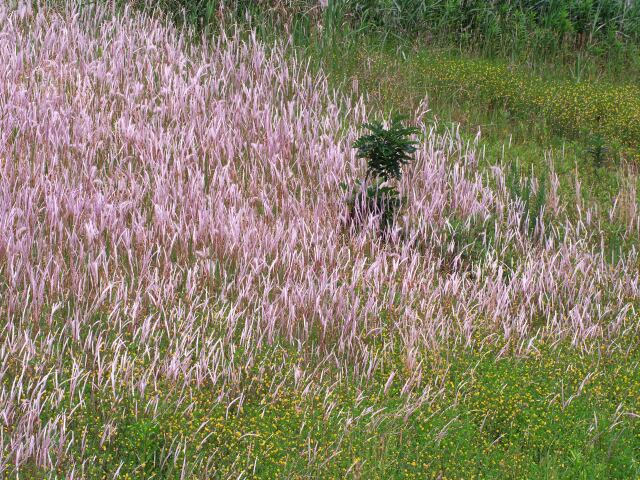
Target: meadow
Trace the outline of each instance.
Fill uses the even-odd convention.
[[[637,168],[638,85],[615,78],[573,83],[543,67],[509,66],[499,49],[489,50],[494,57],[429,50],[343,29],[327,33],[332,24],[287,24],[280,33],[236,12],[223,12],[216,1],[177,22],[173,4],[159,10],[128,4],[68,2],[0,4],[0,318],[0,477],[44,479],[331,478],[545,478],[635,478],[640,476],[639,210]],[[353,148],[364,123],[402,109],[415,129],[416,152],[396,186],[406,201],[383,236],[378,215],[368,215],[357,227],[349,222],[348,198],[339,185],[363,177],[366,165]],[[333,35],[351,35],[345,51],[359,47],[360,56],[341,57]],[[317,8],[308,14],[322,22],[332,12]]]

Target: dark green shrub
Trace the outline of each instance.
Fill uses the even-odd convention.
[[[378,216],[380,220],[380,229],[384,234],[392,226],[394,218],[403,204],[404,200],[393,183],[400,179],[403,166],[410,162],[416,150],[416,141],[409,138],[420,131],[416,127],[403,126],[402,117],[394,117],[391,122],[389,128],[385,129],[381,121],[362,125],[372,133],[362,136],[355,141],[352,147],[357,149],[357,157],[367,159],[367,172],[365,180],[358,182],[350,190],[347,184],[341,184],[342,189],[348,192],[347,204],[349,208],[349,224],[354,225],[362,225],[363,221],[372,216]]]
[[[597,168],[600,168],[604,166],[610,152],[610,148],[604,138],[604,137],[598,134],[593,134],[588,136],[588,143],[586,151],[592,161],[593,165]]]
[[[420,131],[413,127],[402,126],[402,118],[396,117],[392,121],[389,129],[385,129],[380,121],[362,125],[373,133],[358,138],[352,147],[357,149],[357,157],[367,159],[367,175],[379,178],[386,182],[391,179],[398,180],[401,175],[401,168],[412,160],[411,156],[416,150],[414,145],[418,142],[408,139],[412,135]]]

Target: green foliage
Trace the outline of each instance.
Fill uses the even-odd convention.
[[[604,138],[600,135],[596,134],[591,134],[588,139],[587,152],[596,168],[600,168],[603,167],[610,151],[610,148]]]
[[[515,56],[528,59],[534,56],[540,59],[555,58],[578,51],[586,51],[590,56],[619,55],[622,50],[629,60],[633,56],[640,39],[640,5],[619,0],[559,0],[555,1],[521,0],[486,1],[482,0],[421,1],[411,0],[347,0],[349,14],[355,24],[365,24],[369,28],[385,35],[428,38],[432,42],[457,45],[461,48],[509,58]]]
[[[401,117],[397,117],[392,120],[389,128],[385,129],[381,121],[362,125],[373,133],[358,138],[352,146],[357,149],[357,157],[367,159],[367,176],[377,177],[384,181],[400,179],[401,173],[401,168],[412,160],[412,155],[416,150],[414,145],[418,142],[408,139],[412,135],[420,132],[417,128],[403,126]]]
[[[521,203],[523,208],[520,223],[520,227],[522,231],[528,232],[531,237],[535,237],[538,233],[537,227],[543,219],[544,209],[546,201],[546,174],[543,174],[538,180],[537,191],[533,192],[534,188],[533,183],[531,178],[526,178],[523,185],[521,178],[520,168],[516,163],[512,163],[509,174],[506,179],[506,186],[512,201],[516,201]]]
[[[394,117],[390,123],[389,128],[385,128],[381,122],[374,122],[362,125],[372,134],[362,136],[354,142],[353,147],[357,149],[357,157],[367,159],[367,172],[365,180],[357,183],[350,191],[348,185],[342,183],[340,188],[349,193],[347,204],[349,208],[349,216],[351,224],[360,225],[368,216],[380,216],[380,229],[384,234],[392,226],[394,218],[404,202],[395,185],[389,182],[400,180],[402,167],[412,161],[412,154],[416,152],[415,141],[410,139],[411,135],[416,134],[420,131],[416,127],[403,126],[403,117]]]

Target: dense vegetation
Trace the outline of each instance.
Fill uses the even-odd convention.
[[[592,62],[608,68],[615,67],[620,74],[627,74],[629,63],[638,68],[637,57],[640,40],[640,4],[627,0],[448,0],[329,0],[325,1],[307,0],[188,0],[162,0],[159,4],[178,19],[200,26],[218,22],[220,12],[225,11],[240,19],[245,18],[247,12],[259,18],[263,26],[283,21],[294,28],[312,30],[315,24],[322,23],[325,29],[372,34],[378,34],[387,39],[418,41],[431,46],[454,46],[465,51],[506,58],[537,64],[544,62]]]
[[[352,1],[319,3],[308,0],[170,0],[113,4],[58,1],[0,6],[0,318],[0,478],[246,478],[623,479],[640,477],[640,221],[638,173],[638,4],[614,0],[490,1]],[[406,113],[402,123],[389,114]]]
[[[187,20],[197,23],[210,20],[214,12],[226,6],[243,15],[247,9],[257,12],[268,10],[289,18],[302,13],[309,13],[324,8],[332,10],[331,15],[339,14],[349,20],[354,26],[380,30],[388,34],[403,35],[426,35],[457,43],[474,42],[481,48],[491,48],[497,44],[507,46],[509,53],[521,45],[528,47],[546,47],[551,50],[566,46],[573,48],[592,47],[601,43],[600,48],[606,52],[605,45],[614,48],[640,41],[640,28],[638,24],[640,9],[636,3],[628,0],[496,0],[484,2],[477,0],[455,0],[447,2],[432,0],[353,0],[333,1],[291,0],[227,0],[163,0],[162,7],[178,14],[185,9]]]

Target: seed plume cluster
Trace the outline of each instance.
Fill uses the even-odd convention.
[[[124,16],[98,5],[35,8],[28,2],[17,7],[0,4],[0,317],[4,320],[0,336],[0,472],[63,471],[70,476],[89,477],[92,459],[89,412],[100,411],[98,445],[109,445],[120,405],[153,417],[170,391],[178,408],[187,409],[206,391],[206,402],[239,412],[258,384],[265,399],[275,397],[284,384],[306,395],[323,395],[335,385],[322,383],[323,372],[333,369],[338,380],[365,384],[386,368],[386,356],[397,351],[409,370],[401,394],[407,403],[403,415],[435,393],[420,369],[420,353],[450,344],[477,345],[503,339],[523,355],[539,341],[567,339],[579,350],[595,339],[610,342],[637,329],[634,304],[640,292],[637,251],[624,251],[613,264],[602,247],[601,218],[624,214],[629,226],[626,236],[638,235],[639,213],[624,194],[608,213],[570,199],[579,219],[575,220],[555,189],[552,165],[544,213],[528,229],[524,203],[509,192],[506,168],[498,163],[489,171],[480,168],[478,142],[465,142],[457,130],[422,123],[422,109],[412,117],[420,129],[418,149],[398,188],[409,201],[394,222],[392,234],[381,239],[373,217],[359,229],[348,228],[348,210],[338,184],[362,175],[364,166],[351,147],[368,115],[365,97],[354,99],[329,89],[327,78],[294,53],[286,43],[266,46],[249,32],[227,32],[194,42],[162,18],[129,11]],[[167,445],[162,459],[180,471],[188,440]],[[277,363],[265,363],[263,352],[284,345]],[[475,234],[451,235],[454,219],[462,219],[462,230]],[[385,393],[395,376],[385,374]],[[205,420],[193,430],[205,432]]]

